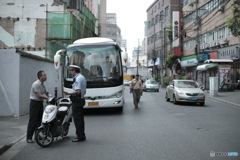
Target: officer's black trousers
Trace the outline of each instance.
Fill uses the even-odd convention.
[[[84,118],[83,107],[85,104],[85,99],[81,99],[80,102],[72,102],[72,109],[73,113],[72,114],[74,121],[75,126],[76,128],[76,132],[77,138],[85,138],[85,125]]]
[[[30,104],[29,113],[29,120],[27,130],[27,139],[32,139],[34,132],[41,124],[42,117],[43,113],[43,103],[44,102],[40,101],[31,100]]]

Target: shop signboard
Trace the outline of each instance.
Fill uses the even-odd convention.
[[[204,61],[209,59],[209,55],[205,53],[201,53],[198,55],[198,59],[200,62],[204,62]]]
[[[220,65],[219,68],[219,88],[221,88],[223,84],[228,82],[230,79],[230,66],[228,65]]]
[[[173,34],[173,47],[178,47],[180,43],[180,38],[179,40],[180,36],[179,37],[180,33],[180,27],[181,29],[180,24],[181,24],[180,21],[180,12],[178,11],[173,11],[172,15],[173,14],[172,20],[173,32],[172,36]]]
[[[190,56],[181,58],[181,63],[180,61],[181,67],[186,67],[197,66],[198,62],[197,57],[196,55],[194,55]]]
[[[240,58],[239,47],[238,49],[237,45],[232,46],[219,49],[218,51],[219,55],[219,59],[230,59],[235,60],[233,59],[238,59]]]
[[[151,60],[148,60],[148,67],[150,67],[154,66],[154,62],[151,58]],[[155,65],[160,65],[161,64],[160,59],[161,58],[157,58],[155,62]]]
[[[209,59],[218,59],[217,54],[217,52],[211,52],[209,53],[208,53],[210,57]]]

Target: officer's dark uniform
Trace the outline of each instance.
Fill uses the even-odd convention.
[[[75,139],[81,140],[85,140],[86,139],[85,132],[85,124],[84,119],[83,108],[85,104],[85,101],[84,96],[86,93],[86,80],[84,76],[81,74],[79,73],[74,77],[75,81],[73,84],[72,89],[75,91],[80,90],[81,92],[81,94],[77,95],[71,95],[70,97],[72,101],[72,106],[74,123],[76,128],[76,133],[77,137]]]

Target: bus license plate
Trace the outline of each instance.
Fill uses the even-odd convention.
[[[99,102],[88,102],[88,106],[99,106]]]

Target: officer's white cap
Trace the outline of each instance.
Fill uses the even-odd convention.
[[[80,69],[80,67],[76,65],[69,65],[69,66],[71,69],[76,68]]]

